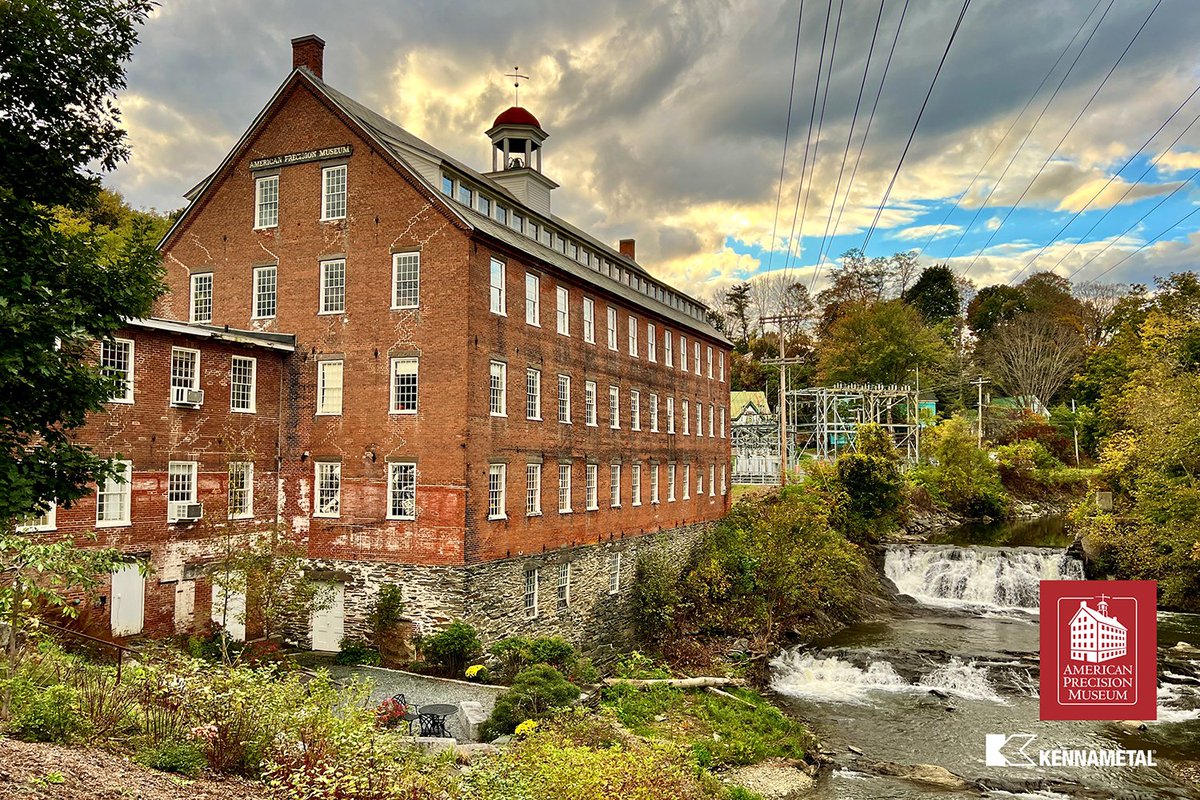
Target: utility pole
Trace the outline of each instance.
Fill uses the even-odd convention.
[[[983,418],[984,414],[983,405],[983,388],[985,381],[982,376],[972,382],[978,387],[977,424],[977,431],[978,447],[982,450],[983,430]]]
[[[916,404],[915,459],[917,464],[920,465],[920,446],[921,424],[921,400],[920,377],[919,361],[916,366],[916,393],[915,398]]]
[[[759,321],[760,325],[772,323],[777,324],[779,329],[779,348],[780,356],[777,361],[780,369],[779,384],[779,395],[777,407],[780,430],[780,441],[779,479],[781,488],[787,485],[787,462],[788,448],[786,404],[787,383],[787,375],[786,368],[789,363],[798,363],[795,359],[789,360],[786,355],[786,339],[784,322],[803,322],[804,316],[796,314],[776,314],[778,315],[760,316]],[[769,360],[764,363],[773,363]]]

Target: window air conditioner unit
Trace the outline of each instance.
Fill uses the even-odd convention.
[[[190,405],[199,406],[203,404],[204,398],[204,390],[193,390],[189,389],[184,391],[184,402]]]
[[[200,520],[203,516],[203,507],[202,503],[174,503],[174,516],[177,521],[195,521]]]

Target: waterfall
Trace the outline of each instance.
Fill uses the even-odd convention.
[[[771,663],[773,674],[771,688],[780,694],[805,699],[846,703],[866,703],[873,692],[907,692],[924,694],[933,689],[964,698],[999,703],[1005,702],[989,681],[987,669],[954,657],[947,663],[922,676],[915,682],[906,681],[887,660],[873,659],[861,667],[835,656],[817,656],[797,649],[780,654]]]
[[[888,547],[885,559],[885,574],[897,587],[900,592],[928,605],[1038,610],[1040,580],[1079,580],[1083,578],[1082,563],[1059,550],[1047,548],[1012,548],[915,545]]]

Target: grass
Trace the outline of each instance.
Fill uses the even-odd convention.
[[[815,740],[803,725],[787,717],[757,692],[747,689],[734,689],[729,692],[743,702],[704,691],[685,691],[661,685],[641,688],[618,684],[604,689],[602,705],[611,709],[625,727],[641,736],[691,746],[699,766],[717,770],[757,763],[768,758],[802,759]]]

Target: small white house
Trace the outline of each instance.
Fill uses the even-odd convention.
[[[1108,603],[1102,595],[1097,609],[1091,609],[1084,600],[1069,625],[1071,639],[1070,660],[1099,663],[1124,656],[1127,652],[1127,629],[1120,621],[1108,615]]]

